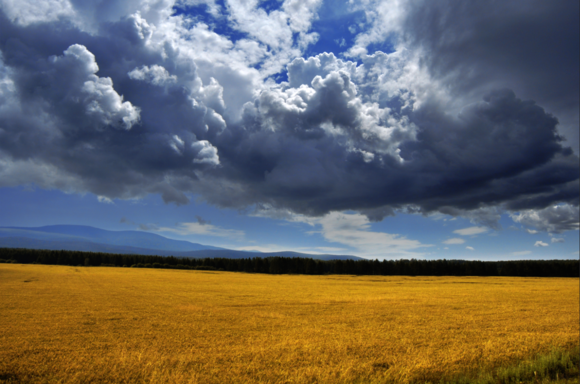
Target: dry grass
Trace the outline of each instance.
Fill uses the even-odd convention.
[[[418,382],[433,381],[508,365],[558,346],[569,348],[579,343],[579,279],[559,278],[316,276],[261,275],[236,273],[120,268],[96,268],[2,264],[0,268],[0,382],[29,382],[273,383],[341,383]]]

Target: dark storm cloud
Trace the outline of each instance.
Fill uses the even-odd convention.
[[[308,59],[297,58],[288,64],[289,82],[280,84],[266,83],[233,48],[233,44],[203,28],[186,30],[187,22],[173,17],[167,24],[152,25],[139,13],[101,21],[93,32],[84,32],[65,18],[19,26],[0,14],[0,173],[2,186],[35,183],[43,187],[80,192],[88,191],[107,198],[135,198],[151,193],[161,194],[165,202],[186,204],[193,193],[220,207],[245,208],[254,205],[317,216],[333,211],[358,210],[375,222],[398,211],[460,215],[489,226],[495,226],[503,209],[522,212],[561,203],[573,208],[578,206],[579,159],[563,142],[558,130],[558,119],[541,105],[505,87],[519,89],[549,64],[523,63],[522,75],[508,82],[517,59],[510,58],[505,70],[499,70],[498,53],[479,61],[471,44],[480,45],[486,57],[489,45],[509,30],[510,12],[498,16],[500,31],[460,33],[465,28],[485,22],[471,19],[488,14],[475,3],[447,11],[436,4],[408,17],[410,31],[415,23],[422,26],[405,38],[433,55],[425,55],[432,79],[411,71],[405,52],[388,55],[380,52],[362,59],[360,65],[325,53]],[[528,86],[555,106],[565,95],[574,96],[555,72],[550,72],[550,93],[540,80]],[[449,84],[453,98],[465,100],[460,113],[450,113],[436,97],[437,84]],[[562,216],[546,215],[545,223],[557,222]],[[441,41],[428,37],[430,31],[444,37]],[[437,16],[447,28],[436,30]],[[498,51],[514,48],[504,41]],[[455,27],[450,20],[463,15]],[[528,48],[524,47],[522,57],[529,58]],[[246,41],[245,49],[258,49]],[[468,103],[478,91],[478,100]],[[185,32],[186,38],[174,37]]]
[[[578,191],[578,158],[561,145],[561,140],[556,131],[557,120],[532,102],[519,100],[511,90],[500,90],[487,95],[482,102],[466,107],[458,117],[454,118],[426,105],[408,119],[417,126],[416,140],[404,140],[400,147],[401,162],[390,153],[376,154],[368,163],[361,154],[343,143],[349,141],[376,147],[380,145],[377,138],[363,139],[367,133],[359,129],[360,124],[352,124],[358,117],[342,118],[349,112],[343,101],[334,100],[329,107],[320,108],[313,124],[308,108],[293,112],[288,105],[278,106],[278,119],[272,118],[272,103],[268,103],[262,116],[266,128],[273,125],[294,128],[287,131],[248,131],[238,138],[238,148],[251,149],[251,153],[223,152],[225,160],[231,156],[231,166],[242,179],[232,204],[253,201],[265,201],[308,214],[322,214],[330,210],[343,209],[362,210],[375,220],[393,213],[391,208],[414,204],[424,213],[440,210],[453,214],[451,208],[467,211],[500,204],[519,204],[519,208],[535,208],[550,201],[576,202]],[[344,123],[342,138],[321,129],[320,137],[303,135],[311,125],[320,127],[320,121]],[[228,206],[229,192],[225,196],[217,189],[207,194],[209,201]],[[240,158],[255,158],[256,164],[232,163]],[[310,99],[321,105],[313,92]],[[347,93],[335,92],[343,97],[347,97]],[[287,121],[292,115],[292,125]],[[358,110],[349,116],[357,116]]]
[[[514,90],[521,97],[534,100],[552,113],[556,113],[562,125],[561,129],[578,154],[578,124],[580,49],[580,27],[579,23],[580,3],[576,1],[566,1],[548,2],[539,0],[527,1],[463,1],[457,0],[427,1],[419,0],[410,3],[407,16],[403,25],[404,37],[407,43],[424,50],[422,57],[423,65],[437,78],[442,79],[445,85],[454,89],[458,97],[478,95],[491,87],[507,87]]]
[[[98,195],[126,198],[152,193],[160,193],[165,201],[183,204],[189,202],[183,191],[189,189],[195,177],[193,170],[213,165],[219,161],[212,146],[207,141],[196,139],[207,134],[208,129],[220,124],[202,109],[194,110],[188,95],[184,94],[183,87],[166,88],[160,93],[157,85],[131,80],[127,75],[137,64],[159,61],[159,55],[146,50],[136,39],[146,39],[148,35],[138,33],[139,20],[133,16],[114,23],[105,23],[101,29],[119,35],[115,38],[87,36],[68,23],[54,22],[48,25],[14,26],[4,18],[0,41],[3,61],[7,68],[14,89],[6,89],[1,96],[5,97],[5,104],[0,115],[0,149],[13,160],[27,161],[54,166],[59,171],[53,182],[58,183],[58,178],[75,179],[68,189],[81,191],[88,190]],[[98,64],[91,50],[75,41],[82,41],[95,52],[100,52]],[[29,180],[44,186],[52,187],[50,180]],[[143,113],[134,101],[150,106]],[[183,78],[196,77],[193,65],[193,74],[182,73]],[[23,164],[16,164],[11,168],[23,168]],[[10,180],[4,180],[5,184],[11,185]],[[138,26],[131,29],[131,23]]]

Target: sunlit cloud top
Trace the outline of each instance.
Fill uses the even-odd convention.
[[[252,1],[181,0],[94,2],[69,0],[0,0],[0,187],[32,184],[73,193],[91,192],[107,201],[138,198],[159,193],[167,203],[187,204],[193,195],[215,206],[308,217],[316,217],[326,236],[343,236],[337,225],[343,221],[364,229],[366,224],[400,212],[464,216],[478,225],[455,233],[473,236],[495,226],[501,213],[509,212],[520,224],[556,233],[578,228],[579,165],[578,146],[578,2],[509,1],[496,3],[445,1],[372,1],[329,2],[320,0]],[[353,244],[383,244],[382,235],[356,229],[349,232]],[[402,237],[388,240],[404,251],[424,246]],[[219,232],[218,228],[189,222],[176,230]],[[462,244],[456,237],[445,244]]]

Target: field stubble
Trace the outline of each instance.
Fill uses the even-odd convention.
[[[570,349],[579,343],[579,279],[563,278],[338,276],[302,276],[124,268],[23,265],[0,265],[0,382],[27,382],[276,383],[389,383],[432,382],[515,364],[538,353],[545,353],[555,346]]]

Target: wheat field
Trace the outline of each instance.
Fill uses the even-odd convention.
[[[571,347],[579,343],[579,280],[570,278],[433,277],[270,275],[218,272],[151,269],[0,264],[0,382],[101,383],[395,383],[428,382],[513,363],[556,346]]]

